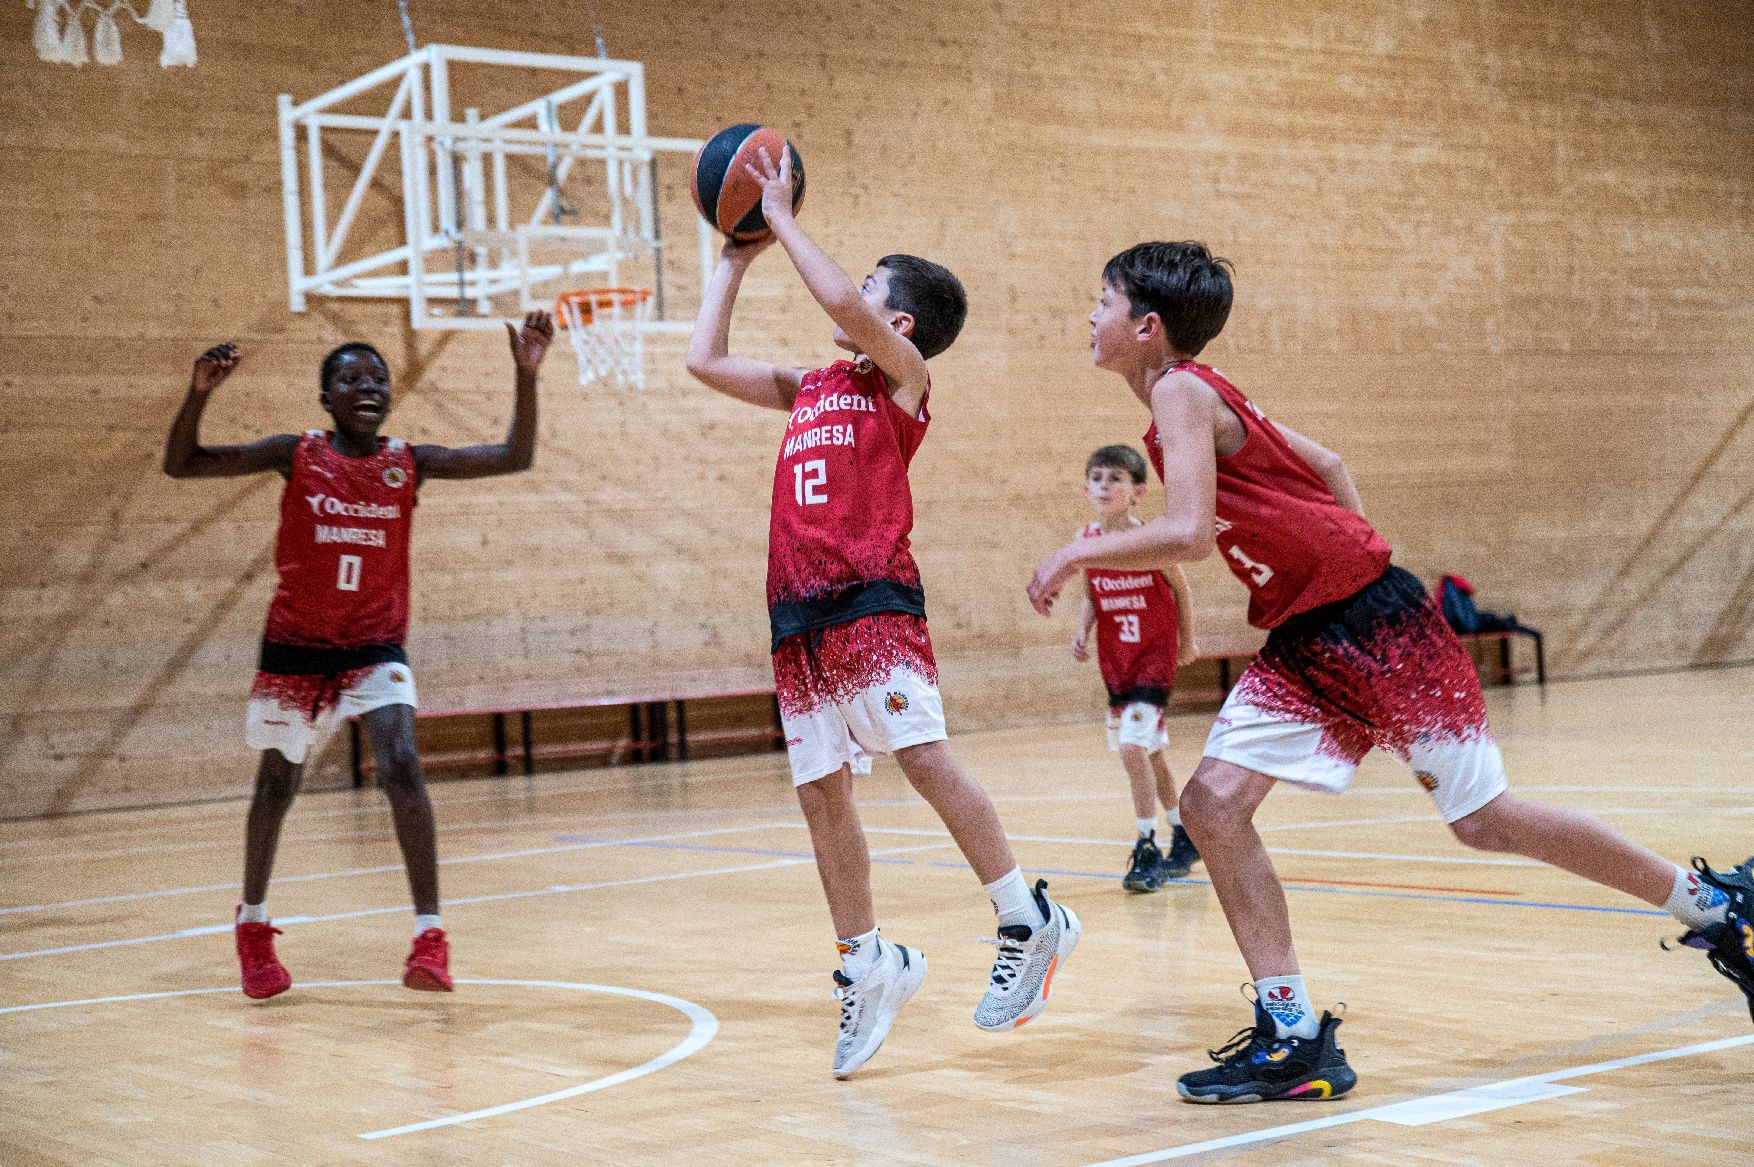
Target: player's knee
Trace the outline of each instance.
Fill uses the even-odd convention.
[[[413,750],[396,748],[391,750],[382,763],[381,782],[386,793],[392,800],[425,797],[424,781],[417,755]]]
[[[289,762],[276,751],[268,751],[263,756],[256,783],[255,798],[265,804],[283,809],[291,804],[299,789],[301,781],[301,767]]]
[[[1178,799],[1180,813],[1185,829],[1197,840],[1202,836],[1212,836],[1247,823],[1250,816],[1227,798],[1221,784],[1197,771],[1184,787]]]
[[[1517,850],[1514,833],[1508,820],[1491,804],[1449,824],[1453,834],[1463,844],[1474,849],[1491,852],[1508,852]]]

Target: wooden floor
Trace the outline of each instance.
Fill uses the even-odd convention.
[[[456,994],[416,995],[395,984],[412,926],[386,811],[376,791],[313,794],[293,810],[271,899],[294,989],[258,1004],[238,993],[229,935],[244,806],[235,802],[0,826],[0,1163],[19,1164],[1091,1164],[1095,1163],[1728,1165],[1754,1162],[1754,1029],[1739,995],[1695,953],[1658,950],[1674,923],[1615,894],[1519,860],[1467,853],[1450,838],[1409,776],[1374,756],[1343,799],[1279,791],[1261,819],[1287,884],[1306,974],[1318,1002],[1348,1002],[1342,1038],[1362,1081],[1340,1102],[1206,1108],[1178,1102],[1172,1080],[1248,1021],[1243,967],[1201,874],[1155,895],[1129,896],[1118,885],[1133,827],[1121,777],[1095,722],[959,738],[959,750],[990,788],[1025,864],[1082,915],[1087,929],[1044,1017],[1010,1036],[982,1034],[969,1021],[990,964],[990,911],[938,824],[887,762],[862,788],[884,931],[929,953],[931,973],[876,1060],[849,1083],[832,1080],[831,931],[780,756],[436,785]],[[1734,863],[1754,851],[1754,670],[1738,668],[1495,692],[1491,706],[1517,791],[1596,813],[1668,855]],[[1196,757],[1210,716],[1174,720],[1172,760],[1180,777]]]

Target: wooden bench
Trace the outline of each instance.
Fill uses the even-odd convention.
[[[534,774],[538,760],[624,753],[634,762],[687,760],[693,747],[746,742],[776,749],[784,746],[778,704],[771,681],[763,685],[740,673],[714,678],[695,675],[627,691],[556,697],[551,689],[472,692],[456,696],[440,706],[416,710],[417,727],[422,723],[469,718],[487,718],[491,734],[490,747],[450,751],[422,751],[421,762],[424,769],[487,764],[495,775],[508,774],[514,761],[524,775]],[[626,708],[626,737],[538,742],[537,714],[582,711]],[[764,699],[771,714],[766,724],[689,733],[689,703]],[[349,719],[350,761],[353,786],[360,787],[375,768],[358,719]],[[517,717],[518,739],[514,745],[508,733],[509,719]]]

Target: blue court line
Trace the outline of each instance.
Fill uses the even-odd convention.
[[[1586,912],[1668,918],[1670,914],[1660,909],[1607,906],[1461,895],[1429,894],[1399,891],[1333,887],[1286,881],[1285,890],[1335,895]],[[653,842],[639,842],[578,836],[554,836],[556,842],[616,845],[662,850],[754,855],[809,859],[814,857],[813,852],[724,847]],[[872,857],[873,864],[920,865],[948,869],[967,870],[966,863],[955,861],[929,861],[891,857]],[[1113,873],[1031,868],[1032,875],[1105,880],[1115,880]],[[1210,886],[1210,880],[1183,878],[1167,881],[1176,885]]]

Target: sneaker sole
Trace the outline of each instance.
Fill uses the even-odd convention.
[[[976,1023],[978,1027],[989,1032],[1004,1032],[1020,1027],[1046,1009],[1054,979],[1060,967],[1076,947],[1081,936],[1082,924],[1076,913],[1063,905],[1055,904],[1066,915],[1055,954],[1038,992],[1022,1014],[1013,1020],[990,1026]]]
[[[895,1019],[921,985],[927,970],[925,954],[909,949],[914,959],[904,971],[904,978],[897,983],[899,998],[894,1008],[873,1032],[868,1048],[864,1050],[849,1064],[833,1069],[833,1076],[838,1079],[845,1079],[864,1065],[879,1052]]]
[[[250,987],[243,985],[242,990],[245,996],[254,1000],[266,1000],[287,991],[291,986],[290,978],[286,983],[270,989],[264,992],[252,991]]]
[[[1195,1094],[1179,1081],[1176,1085],[1177,1092],[1184,1100],[1192,1103],[1210,1105],[1237,1104],[1277,1101],[1327,1101],[1337,1099],[1345,1095],[1356,1085],[1357,1077],[1350,1067],[1342,1066],[1271,1093],[1249,1091],[1226,1095],[1219,1093]]]
[[[1132,880],[1123,878],[1122,885],[1126,890],[1136,893],[1150,893],[1161,889],[1162,883],[1145,880]]]
[[[454,992],[452,984],[439,978],[436,974],[424,969],[408,969],[405,973],[402,983],[407,988],[418,991],[437,992]]]

